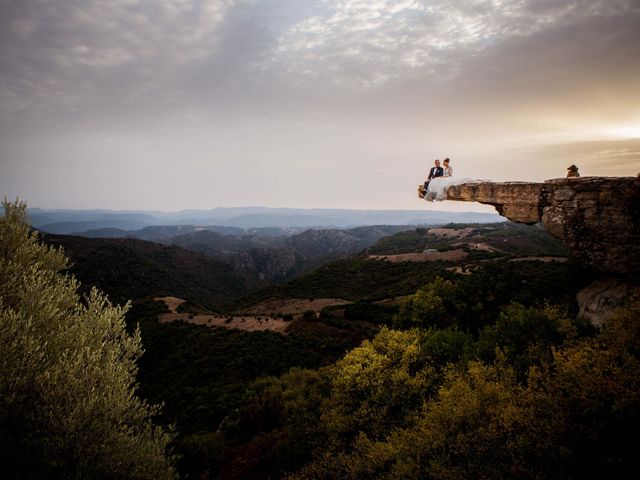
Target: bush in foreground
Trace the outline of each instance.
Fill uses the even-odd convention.
[[[135,396],[136,362],[142,352],[139,333],[127,334],[124,328],[125,308],[112,306],[95,288],[84,300],[77,293],[79,284],[73,277],[61,273],[69,267],[62,251],[41,244],[26,222],[26,204],[18,202],[11,203],[4,201],[5,216],[0,219],[0,357],[3,361],[0,379],[0,474],[5,478],[170,478],[174,476],[173,459],[165,453],[172,436],[154,425],[151,420],[158,410]]]

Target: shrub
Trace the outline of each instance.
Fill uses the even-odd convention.
[[[73,277],[59,273],[68,267],[62,250],[44,246],[26,224],[26,204],[17,202],[9,203],[4,201],[5,216],[0,219],[0,354],[3,364],[0,380],[0,473],[6,478],[171,478],[173,474],[172,459],[166,456],[167,446],[172,437],[150,421],[159,410],[135,396],[136,362],[142,352],[139,330],[130,335],[125,331],[124,316],[127,308],[112,306],[102,294],[94,289],[82,301],[77,292],[79,284]]]
[[[307,321],[313,321],[317,319],[317,313],[313,310],[306,310],[303,314],[303,319]]]

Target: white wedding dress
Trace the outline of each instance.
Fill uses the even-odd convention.
[[[427,191],[424,197],[426,201],[442,201],[447,199],[447,191],[450,186],[477,181],[469,177],[457,178],[453,177],[453,171],[452,167],[446,167],[444,170],[444,176],[433,178],[429,183]]]

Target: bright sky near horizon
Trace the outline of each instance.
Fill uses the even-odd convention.
[[[564,176],[570,163],[578,164],[582,175],[631,176],[640,172],[640,3],[636,0],[213,0],[0,0],[0,195],[23,198],[33,207],[178,210],[248,205],[378,209],[472,209],[470,204],[427,204],[418,200],[415,190],[436,158],[451,157],[455,175],[482,179],[535,181]]]

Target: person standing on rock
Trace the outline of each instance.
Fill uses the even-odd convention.
[[[573,178],[580,177],[580,175],[578,171],[578,167],[574,164],[567,168],[568,171],[567,176],[569,178]]]

